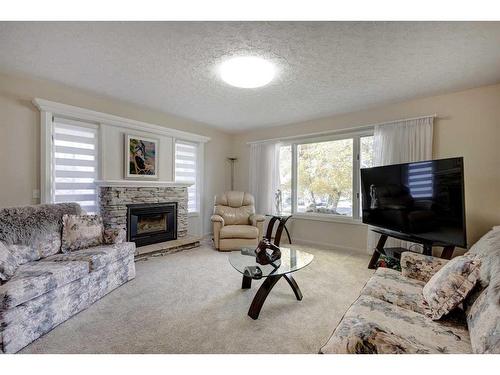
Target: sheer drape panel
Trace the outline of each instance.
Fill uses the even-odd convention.
[[[419,161],[432,159],[433,125],[433,117],[423,117],[421,118],[400,121],[386,124],[376,125],[374,129],[374,166],[378,166]],[[369,230],[368,235],[367,248],[369,253],[372,253],[380,236],[374,233]],[[389,239],[386,244],[387,247],[408,247],[410,244],[404,241]]]
[[[259,143],[250,145],[250,164],[249,189],[250,193],[254,195],[256,212],[260,214],[275,213],[274,197],[279,185],[279,143]]]

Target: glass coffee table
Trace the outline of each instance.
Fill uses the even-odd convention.
[[[294,292],[298,301],[302,300],[302,294],[297,283],[292,276],[292,273],[301,269],[309,265],[312,261],[314,257],[312,254],[302,251],[281,247],[281,259],[277,260],[273,264],[261,265],[256,262],[255,254],[255,250],[250,248],[244,248],[240,251],[231,252],[228,257],[231,265],[239,272],[243,275],[242,285],[242,289],[247,289],[251,288],[252,279],[266,278],[258,290],[249,308],[248,314],[253,320],[257,319],[264,303],[268,295],[279,279],[283,277],[288,283]],[[258,267],[261,271],[261,275],[255,275],[254,267]]]

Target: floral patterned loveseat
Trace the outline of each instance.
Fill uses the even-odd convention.
[[[401,262],[402,272],[380,267],[363,288],[359,297],[348,310],[325,345],[320,349],[320,353],[479,353],[500,353],[500,227],[495,227],[473,246],[467,254],[481,261],[479,282],[465,300],[462,306],[439,320],[433,320],[428,317],[427,306],[422,293],[424,286],[431,277],[449,261],[442,259],[410,252],[403,252]]]
[[[0,308],[0,353],[15,353],[72,316],[83,310],[114,289],[135,277],[135,266],[134,261],[135,243],[123,242],[125,232],[113,231],[104,231],[103,236],[104,244],[80,250],[62,253],[61,246],[62,219],[64,215],[80,215],[82,211],[79,205],[74,203],[64,203],[0,209]],[[9,270],[11,275],[7,280],[5,271],[9,263],[8,257],[12,258],[14,266]]]

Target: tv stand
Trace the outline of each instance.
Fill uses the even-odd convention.
[[[434,241],[419,239],[407,234],[376,228],[371,230],[381,235],[375,248],[368,266],[369,269],[375,269],[380,255],[384,255],[398,259],[400,259],[401,253],[405,251],[412,251],[404,248],[384,248],[386,242],[389,237],[420,244],[423,246],[423,255],[432,255],[432,247],[437,246],[444,247],[440,257],[444,259],[451,259],[455,246]]]

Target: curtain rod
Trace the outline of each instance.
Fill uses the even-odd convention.
[[[439,116],[436,114],[431,114],[433,115],[428,115],[401,119],[364,125],[356,126],[335,130],[328,130],[319,132],[290,136],[275,138],[261,140],[251,141],[247,142],[248,145],[255,144],[277,141],[290,140],[317,136],[339,134],[345,133],[353,131],[361,131],[368,130],[376,126],[390,124],[399,122],[408,121],[426,118],[436,118]]]

